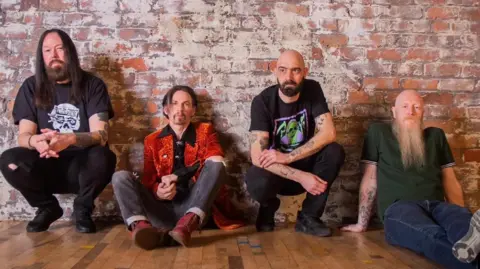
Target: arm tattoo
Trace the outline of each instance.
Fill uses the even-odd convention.
[[[97,113],[97,115],[100,121],[107,122],[108,122],[108,113],[106,112],[99,112],[101,113]]]
[[[254,144],[257,139],[257,135],[254,133],[250,133],[249,138],[249,142],[251,147],[253,144]]]
[[[75,133],[76,139],[76,141],[75,146],[82,147],[87,147],[97,143],[94,142],[97,142],[95,138],[94,137],[94,133],[87,133],[83,132],[85,133]]]
[[[369,186],[366,190],[361,193],[360,201],[359,216],[359,223],[364,226],[367,226],[372,212],[372,210],[376,195],[376,187],[374,186]],[[373,175],[372,174],[371,179],[372,180],[376,180],[375,177],[377,176]]]
[[[108,139],[108,130],[109,126],[108,121],[108,114],[105,112],[101,112],[96,114],[99,120],[104,123],[104,127],[103,130],[95,131],[97,132],[83,133],[75,133],[76,139],[76,141],[75,146],[82,147],[86,147],[99,144],[101,145],[105,145]]]
[[[316,118],[315,119],[315,133],[319,132],[321,129],[323,125],[325,119],[325,115],[323,114],[321,115]]]
[[[261,148],[262,151],[268,148],[268,138],[264,137],[259,137],[259,139],[258,137]]]
[[[289,178],[295,174],[295,172],[292,168],[288,167],[290,166],[282,165],[275,164],[271,166],[276,166],[278,167],[280,172],[283,177],[288,178]]]

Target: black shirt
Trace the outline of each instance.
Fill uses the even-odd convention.
[[[307,142],[315,134],[315,118],[322,114],[329,112],[328,106],[321,87],[317,81],[306,79],[305,80],[298,100],[292,103],[284,103],[279,96],[279,85],[274,85],[267,88],[253,99],[251,109],[251,120],[250,131],[264,131],[269,132],[269,148],[278,150],[285,153],[290,152]]]
[[[39,108],[35,104],[35,77],[32,76],[25,80],[20,88],[16,97],[12,114],[15,124],[18,125],[21,119],[25,119],[29,120],[37,124],[37,135],[44,128],[56,130],[61,133],[84,132],[90,132],[89,119],[92,115],[102,112],[107,112],[109,119],[113,118],[114,114],[107,88],[104,82],[99,78],[89,73],[84,72],[82,84],[85,89],[85,93],[81,101],[77,104],[73,104],[69,102],[71,83],[63,84],[56,84],[55,89],[54,106],[49,111]],[[68,150],[74,149],[78,147],[69,147]]]

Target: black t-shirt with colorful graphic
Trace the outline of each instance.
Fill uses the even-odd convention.
[[[315,129],[315,118],[322,114],[329,112],[328,106],[321,87],[319,83],[313,80],[305,79],[299,98],[296,102],[290,103],[286,103],[282,101],[279,95],[279,85],[274,85],[264,90],[257,96],[253,99],[251,109],[251,120],[250,131],[264,131],[269,132],[269,148],[278,150],[282,152],[287,153],[304,144],[314,135]]]
[[[114,115],[111,103],[105,83],[100,79],[91,74],[85,72],[83,78],[84,80],[82,84],[85,88],[85,94],[80,103],[72,105],[69,101],[69,92],[71,87],[71,83],[63,84],[55,84],[55,92],[54,107],[48,111],[38,108],[35,104],[35,77],[33,76],[26,79],[20,88],[15,100],[13,111],[13,118],[16,125],[23,119],[29,120],[37,124],[37,133],[40,133],[40,129],[47,128],[56,130],[62,133],[83,132],[90,132],[89,123],[88,119],[94,114],[102,112],[107,112],[110,120]]]

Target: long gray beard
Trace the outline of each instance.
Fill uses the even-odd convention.
[[[423,134],[423,127],[421,122],[416,128],[402,128],[402,126],[395,121],[392,126],[393,132],[397,139],[399,143],[403,166],[406,169],[411,167],[420,168],[424,166],[426,161],[425,154],[425,144]]]

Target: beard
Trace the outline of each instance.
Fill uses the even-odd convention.
[[[398,122],[398,120],[395,120],[392,127],[393,132],[399,143],[402,160],[403,165],[405,169],[412,167],[419,168],[423,167],[425,164],[425,145],[423,133],[423,122],[414,123],[416,124],[411,127],[407,127],[403,124]]]
[[[53,60],[48,66],[46,65],[45,67],[48,79],[53,82],[63,81],[68,80],[70,76],[66,66],[65,62],[58,60]],[[51,67],[53,63],[56,63],[60,63],[60,66]]]
[[[187,120],[187,118],[185,114],[183,113],[178,113],[173,115],[173,123],[178,125],[182,125],[186,124]]]
[[[281,84],[277,78],[277,81],[279,85],[279,87],[282,93],[288,97],[292,97],[296,95],[301,92],[303,86],[304,78],[298,85],[295,81],[291,80],[286,80],[286,81],[282,83]],[[288,87],[286,86],[290,86],[290,87]],[[291,87],[291,86],[295,86],[293,87]]]

